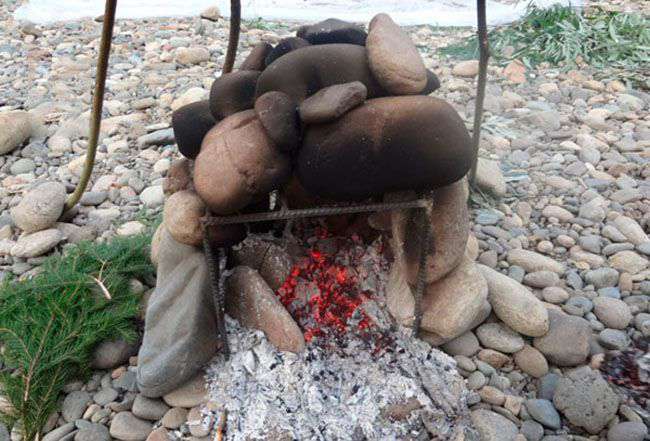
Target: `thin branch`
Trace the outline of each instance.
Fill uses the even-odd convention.
[[[232,72],[236,56],[239,39],[241,23],[241,4],[240,0],[231,0],[230,30],[229,35],[228,46],[222,74],[226,74]]]
[[[64,213],[71,209],[79,200],[86,188],[93,170],[96,154],[100,128],[106,78],[114,23],[117,4],[117,0],[106,0],[105,5],[105,10],[103,23],[97,68],[91,114],[89,138],[87,150],[82,174],[74,192],[66,202],[64,209]]]
[[[482,123],[487,74],[487,67],[490,54],[487,30],[486,13],[486,4],[485,0],[477,0],[477,35],[479,43],[480,54],[479,59],[479,72],[475,108],[473,130],[473,139],[474,155],[472,167],[470,171],[469,180],[470,185],[474,183],[477,169],[481,127]]]

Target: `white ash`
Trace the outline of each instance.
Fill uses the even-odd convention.
[[[455,362],[445,354],[411,335],[411,331],[395,329],[384,305],[385,271],[379,271],[379,277],[358,278],[364,290],[374,292],[372,298],[361,305],[372,320],[376,331],[389,336],[387,346],[373,355],[367,339],[353,331],[354,327],[333,345],[308,344],[304,354],[277,351],[268,342],[262,332],[244,328],[235,320],[227,318],[228,336],[231,354],[227,362],[221,354],[214,358],[206,372],[209,398],[219,409],[227,411],[225,439],[230,441],[275,439],[324,440],[383,440],[426,439],[453,440],[461,433],[472,434],[467,422],[466,390],[463,381],[455,369]],[[386,414],[389,407],[406,403],[415,399],[422,407],[403,420],[394,422]],[[379,245],[367,247],[364,257],[356,261],[377,264]]]

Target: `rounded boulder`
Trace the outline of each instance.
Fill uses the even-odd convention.
[[[362,46],[347,44],[326,44],[305,47],[287,54],[268,66],[260,76],[257,85],[257,98],[268,91],[281,91],[287,93],[298,104],[308,97],[328,86],[356,81],[360,81],[366,86],[368,99],[387,95],[386,91],[379,85],[373,76],[368,65],[366,48]]]
[[[278,43],[268,54],[265,59],[265,65],[267,66],[271,64],[276,60],[281,57],[293,51],[311,45],[308,41],[302,38],[298,37],[290,37],[280,40]]]
[[[306,130],[298,158],[297,173],[300,180],[308,190],[319,196],[341,201],[359,200],[392,192],[409,190],[426,191],[448,185],[459,180],[469,171],[475,154],[469,134],[462,120],[449,104],[437,98],[424,96],[383,97],[370,100],[331,123],[310,127]]]
[[[266,42],[260,42],[254,46],[250,53],[242,63],[238,69],[241,70],[263,71],[266,65],[265,62],[266,58],[272,50],[273,46]]]
[[[297,36],[305,39],[314,45],[338,43],[344,43],[364,46],[366,42],[367,34],[360,26],[341,20],[334,18],[330,18],[312,25],[306,25],[301,27],[297,32]]]
[[[257,117],[269,136],[280,150],[285,151],[294,151],[298,146],[300,134],[300,127],[296,104],[293,101],[290,96],[282,92],[272,91],[274,92],[267,92],[256,100],[254,109]]]
[[[181,107],[172,113],[172,125],[175,137],[180,153],[187,158],[194,159],[198,155],[203,138],[208,131],[217,123],[210,109],[210,101],[204,100],[185,105]]]
[[[209,131],[204,140],[195,164],[193,177],[196,191],[204,202],[215,212],[222,215],[233,214],[286,183],[290,175],[290,159],[278,150],[266,133],[260,121],[256,117],[253,109],[226,118]]]
[[[256,85],[261,72],[252,70],[241,70],[239,71],[225,74],[215,80],[212,85],[209,98],[210,106],[210,110],[215,120],[219,120],[243,110],[252,109],[255,101],[255,95]]]
[[[385,12],[375,16],[370,23],[369,27],[370,31],[366,43],[368,54],[368,62],[375,77],[382,86],[393,95],[411,95],[420,93],[425,87],[427,83],[427,72],[423,61],[417,49],[406,32],[402,29]]]

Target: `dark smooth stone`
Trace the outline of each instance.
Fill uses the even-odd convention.
[[[254,46],[251,52],[248,56],[242,63],[239,68],[239,70],[244,70],[263,71],[266,66],[265,62],[266,58],[271,52],[273,50],[273,46],[266,42],[261,42]]]
[[[331,123],[308,127],[297,160],[297,174],[303,185],[315,195],[340,201],[359,200],[391,192],[404,190],[425,191],[448,185],[462,178],[469,171],[475,154],[469,134],[462,120],[449,104],[437,98],[425,96],[403,96],[381,98],[370,100]]]
[[[360,82],[356,81],[349,83],[335,85],[322,89],[315,94],[309,97],[300,104],[299,112],[301,120],[306,124],[319,124],[333,121],[350,110],[364,103],[366,99],[367,91],[365,85]]]
[[[439,79],[435,73],[431,70],[427,69],[427,82],[425,87],[421,94],[428,95],[436,90],[440,88],[441,84]]]
[[[271,64],[276,60],[281,57],[293,51],[311,45],[308,41],[302,38],[298,37],[289,37],[279,41],[277,45],[269,52],[265,59],[265,65],[267,66]]]
[[[325,44],[305,47],[291,52],[280,58],[266,68],[260,76],[257,85],[256,97],[270,91],[281,91],[286,93],[298,104],[321,89],[329,86],[356,81],[360,81],[366,86],[368,99],[387,95],[387,92],[375,80],[368,65],[366,49],[362,46],[347,44]]]
[[[321,44],[344,43],[364,46],[367,38],[367,34],[362,27],[357,25],[334,18],[330,18],[313,25],[306,25],[301,27],[297,32],[297,36],[305,39],[315,45]]]
[[[210,104],[210,109],[214,118],[220,120],[226,117],[241,111],[253,108],[255,100],[255,93],[256,85],[261,74],[259,71],[245,70],[229,73],[215,79],[211,88],[209,100]]]
[[[290,96],[282,92],[268,92],[256,100],[255,105],[255,109],[256,115],[268,135],[274,143],[277,148],[282,151],[294,151],[298,146],[300,134],[300,127],[296,104],[293,101]]]
[[[205,135],[216,123],[216,121],[210,110],[210,104],[208,100],[187,104],[172,113],[172,125],[176,141],[180,152],[186,157],[193,160],[199,153],[202,141]]]

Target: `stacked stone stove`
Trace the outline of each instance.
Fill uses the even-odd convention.
[[[163,223],[155,235],[152,252],[158,266],[158,283],[147,309],[144,340],[139,355],[138,385],[143,394],[154,397],[170,392],[195,376],[220,348],[204,252],[201,219],[208,211],[216,216],[354,203],[387,202],[424,197],[434,201],[432,210],[406,209],[292,222],[209,226],[207,234],[213,248],[230,249],[225,281],[228,316],[228,339],[233,353],[228,361],[218,354],[209,369],[211,395],[217,406],[228,411],[228,439],[369,439],[471,439],[464,386],[450,358],[432,347],[451,340],[483,321],[490,314],[486,282],[474,263],[475,244],[470,241],[465,177],[475,156],[464,122],[448,103],[431,95],[440,86],[435,74],[427,69],[407,34],[383,13],[372,19],[367,30],[335,19],[300,28],[296,36],[282,40],[275,47],[260,42],[236,70],[214,80],[209,100],[184,106],[173,113],[173,131],[184,159],[174,162],[163,185],[166,196]],[[430,223],[419,339],[411,334],[417,304],[412,291],[418,276],[423,222]]]

